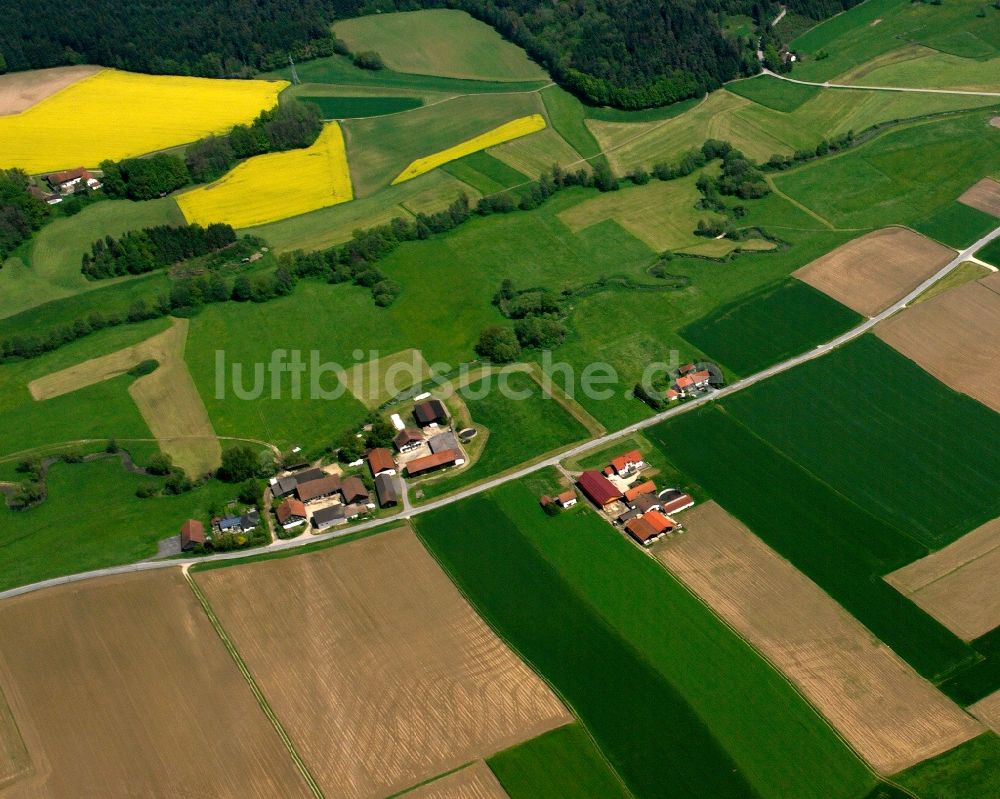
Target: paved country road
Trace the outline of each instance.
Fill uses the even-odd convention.
[[[0,592],[0,599],[12,597],[49,587],[100,577],[167,568],[189,566],[197,563],[236,560],[259,554],[296,549],[317,542],[359,532],[395,521],[402,521],[478,494],[543,469],[555,466],[561,461],[613,442],[618,439],[739,391],[807,362],[824,356],[838,347],[863,335],[879,323],[900,310],[932,285],[946,276],[989,242],[1000,237],[1000,226],[958,254],[946,265],[899,301],[840,336],[813,349],[735,382],[721,389],[682,404],[624,428],[592,439],[528,466],[478,484],[418,507],[410,507],[406,504],[402,513],[389,519],[379,519],[352,526],[345,529],[292,540],[276,541],[266,546],[207,556],[181,559],[148,561],[100,569],[41,581]]]
[[[868,90],[900,92],[927,93],[995,97],[1000,98],[1000,92],[912,87],[901,87],[870,85],[841,84],[826,82],[818,82],[806,81],[788,77],[764,68],[761,73],[786,81],[802,85],[814,86],[822,88],[860,90]]]

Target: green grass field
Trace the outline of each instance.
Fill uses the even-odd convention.
[[[411,490],[422,490],[425,498],[436,497],[505,471],[545,453],[587,438],[587,431],[559,403],[543,394],[541,387],[525,372],[514,372],[504,376],[507,386],[518,398],[507,398],[496,376],[484,378],[460,390],[474,422],[486,428],[489,436],[477,461],[461,471],[413,484]]]
[[[567,700],[636,797],[686,796],[844,799],[864,794],[875,782],[866,769],[785,681],[666,572],[585,507],[548,519],[537,506],[537,496],[523,485],[513,484],[417,518],[417,532],[488,622]],[[644,742],[664,742],[653,758]]]
[[[720,365],[739,375],[748,375],[833,338],[862,321],[861,316],[804,283],[793,278],[788,278],[781,282],[768,286],[728,306],[718,308],[708,315],[681,329],[679,333],[696,347],[718,361]]]
[[[869,82],[885,85],[947,87],[964,85],[963,77],[978,68],[983,69],[982,60],[1000,55],[1000,37],[995,16],[987,7],[985,16],[979,18],[975,13],[986,6],[977,0],[954,0],[939,4],[912,3],[907,0],[869,0],[844,13],[827,20],[794,40],[790,47],[803,57],[794,70],[796,78],[821,81],[843,76],[842,82]],[[905,58],[914,43],[968,61],[979,60],[965,66],[935,59],[934,67]],[[857,81],[856,69],[879,57],[897,61],[897,67],[890,71],[875,70],[867,75],[870,80]],[[897,51],[904,51],[904,60],[898,61]],[[957,67],[955,74],[949,76],[949,67]],[[825,58],[817,57],[822,51],[827,54]]]
[[[980,259],[1000,268],[1000,240],[994,240],[978,251],[975,255]]]
[[[172,197],[144,202],[133,202],[125,200],[105,201],[93,204],[74,216],[57,218],[36,233],[28,248],[26,258],[9,258],[0,271],[0,320],[46,303],[130,280],[88,281],[81,272],[81,258],[94,241],[109,235],[116,237],[128,230],[163,224],[183,224],[184,220]]]
[[[365,197],[390,184],[413,160],[451,147],[517,118],[541,112],[543,108],[536,92],[501,95],[475,95],[459,97],[437,105],[425,107],[390,117],[348,120],[343,124],[353,185],[357,196]]]
[[[794,111],[806,102],[819,94],[821,90],[817,87],[788,82],[764,75],[752,78],[728,83],[725,90],[777,111],[786,113]]]
[[[236,488],[213,480],[187,494],[140,499],[134,495],[140,485],[163,480],[129,474],[116,458],[82,464],[55,464],[47,475],[48,497],[42,504],[26,511],[15,512],[0,506],[0,590],[52,577],[135,561],[155,555],[157,541],[176,534],[185,519],[207,517],[211,505],[220,508],[235,496]]]
[[[892,224],[906,224],[926,219],[936,212],[945,210],[964,191],[1000,163],[1000,131],[986,124],[991,112],[970,113],[889,131],[871,141],[828,159],[823,159],[775,176],[775,183],[779,189],[835,224],[844,227],[880,227]]]
[[[583,727],[576,723],[556,729],[487,758],[487,763],[511,799],[550,799],[554,797],[591,797],[605,799],[631,799],[631,794],[611,769]]]
[[[958,797],[987,797],[1000,795],[1000,737],[993,733],[986,733],[970,741],[894,776],[894,780],[923,799],[954,799]]]
[[[568,170],[574,170],[586,167],[578,153],[563,138],[557,131],[551,128],[489,148],[488,152],[511,167],[536,179],[542,174],[550,171],[555,164]]]
[[[444,165],[442,170],[484,194],[492,194],[500,192],[508,188],[524,184],[531,180],[528,176],[483,150]]]
[[[997,218],[959,202],[954,202],[945,206],[928,217],[914,222],[911,226],[919,232],[954,248],[961,250],[975,242],[999,224]]]
[[[582,158],[593,159],[601,155],[600,146],[587,126],[585,120],[588,109],[574,96],[558,86],[550,86],[540,93],[553,128]]]
[[[365,97],[300,95],[298,99],[318,105],[323,113],[325,119],[338,119],[380,116],[415,109],[423,104],[420,99],[409,97]]]
[[[545,71],[529,59],[523,50],[502,38],[494,29],[463,11],[448,9],[425,10],[364,16],[338,21],[333,30],[355,52],[374,50],[379,53],[388,67],[398,72],[488,81],[515,81],[547,78]]]

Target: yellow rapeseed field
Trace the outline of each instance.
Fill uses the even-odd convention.
[[[209,134],[225,132],[236,124],[250,122],[263,110],[275,106],[279,92],[288,85],[285,81],[231,80],[147,75],[104,69],[67,87],[20,113],[0,117],[0,168],[19,167],[33,174],[83,166],[95,167],[104,159],[120,159],[184,144]]]
[[[444,164],[481,150],[542,130],[546,127],[545,119],[539,113],[513,120],[485,133],[454,146],[425,157],[416,159],[393,180],[393,184],[404,182],[434,169]]]
[[[178,195],[176,199],[187,220],[192,223],[226,222],[237,229],[276,221],[351,200],[353,195],[343,135],[338,123],[331,122],[326,124],[317,141],[309,148],[262,155],[250,159],[237,166],[216,183]]]

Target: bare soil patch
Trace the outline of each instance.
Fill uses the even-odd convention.
[[[997,217],[1000,217],[1000,182],[989,178],[984,178],[971,187],[959,197],[957,201]],[[996,118],[990,121],[993,125],[995,120],[1000,118]]]
[[[8,786],[31,773],[33,766],[22,737],[4,694],[0,690],[0,793]]]
[[[1000,128],[1000,116],[996,116],[991,118],[989,124],[994,127]]]
[[[27,387],[35,400],[47,400],[124,374],[144,360],[155,360],[160,364],[155,371],[136,380],[129,386],[129,392],[162,450],[171,456],[175,464],[194,477],[213,470],[221,463],[221,448],[207,411],[187,367],[184,356],[189,324],[188,319],[174,319],[170,328],[144,341],[113,353],[86,361],[34,380]]]
[[[79,65],[12,73],[0,76],[0,116],[20,113],[66,87],[101,70],[101,66]]]
[[[887,575],[884,579],[960,637],[968,641],[983,635],[1000,625],[1000,519],[995,519],[969,533],[947,547]]]
[[[326,795],[346,799],[384,797],[567,722],[571,718],[545,684],[513,654],[480,619],[408,528],[401,529],[308,555],[211,571],[196,576],[223,625]]]
[[[890,775],[953,747],[981,733],[983,728],[923,679],[818,587],[712,501],[686,512],[687,533],[656,546],[653,554],[790,679],[829,722],[877,772]]]
[[[995,732],[1000,734],[1000,691],[997,691],[984,699],[973,705],[969,706],[968,710],[975,716],[982,721]]]
[[[305,784],[178,569],[90,581],[30,594],[0,603],[0,680],[36,768],[34,775],[14,783],[3,795],[5,799],[47,797],[194,797],[271,799],[275,797],[310,797]]]
[[[482,760],[461,770],[402,795],[399,799],[508,799],[508,796],[489,768]]]
[[[875,315],[903,297],[940,269],[955,256],[952,250],[908,229],[897,227],[890,227],[870,233],[846,243],[794,272],[794,276],[825,293],[850,308],[869,317]]]
[[[994,273],[986,277],[951,289],[927,301],[909,307],[876,327],[876,334],[884,341],[950,387],[967,394],[1000,413],[1000,273]]]

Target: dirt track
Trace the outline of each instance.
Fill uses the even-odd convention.
[[[983,728],[923,679],[813,583],[712,501],[685,512],[686,534],[655,546],[654,555],[784,673],[874,769],[882,774],[892,774],[949,749],[979,734]]]
[[[880,338],[950,387],[967,394],[1000,413],[1000,272],[949,290],[929,300],[910,307],[875,328],[875,332]]]
[[[178,570],[116,577],[18,598],[0,605],[0,679],[34,767],[34,774],[14,782],[3,799],[109,797],[272,799],[276,797],[308,797],[307,787]]]
[[[0,116],[18,113],[27,109],[58,91],[88,76],[100,71],[101,67],[86,65],[80,65],[13,73],[0,75]]]
[[[901,299],[953,258],[954,251],[906,228],[890,227],[870,233],[846,243],[795,271],[793,275],[861,314],[871,317]]]
[[[1000,218],[1000,183],[990,178],[984,178],[971,187],[959,197],[958,201],[972,207]]]
[[[963,639],[969,641],[990,631],[1000,624],[1000,519],[996,519],[967,534],[947,547],[886,576],[886,581]]]
[[[381,798],[564,723],[570,718],[552,692],[484,625],[409,529],[401,529],[313,554],[196,574],[196,579],[326,796],[347,799]]]

